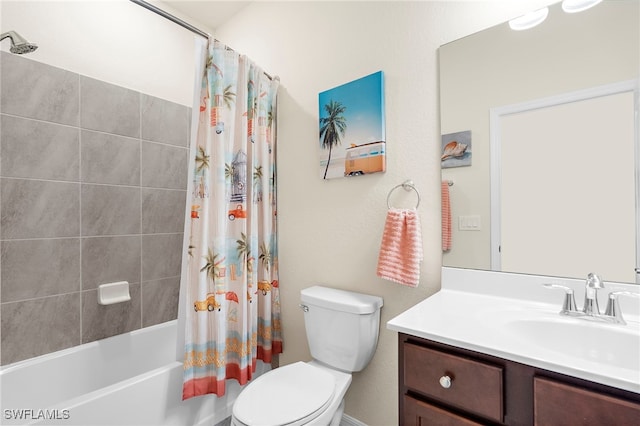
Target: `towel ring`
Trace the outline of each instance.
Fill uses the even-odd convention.
[[[411,180],[407,180],[401,184],[397,185],[390,190],[387,197],[387,203],[388,209],[391,209],[390,200],[391,195],[396,189],[401,188],[405,189],[407,191],[413,190],[416,194],[418,199],[415,208],[417,209],[420,203],[420,194],[419,192]]]

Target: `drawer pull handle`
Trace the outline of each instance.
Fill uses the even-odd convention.
[[[440,385],[444,388],[446,389],[450,388],[452,383],[452,379],[447,375],[443,375],[439,380]]]

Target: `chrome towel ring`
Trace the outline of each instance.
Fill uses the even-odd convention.
[[[396,189],[401,188],[405,189],[407,191],[413,190],[416,194],[418,199],[415,208],[417,209],[420,203],[420,194],[419,192],[411,180],[407,180],[401,184],[397,185],[390,190],[387,197],[387,203],[388,209],[391,209],[390,200],[391,195]]]

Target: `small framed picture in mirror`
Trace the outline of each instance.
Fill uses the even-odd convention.
[[[471,131],[463,131],[442,135],[441,167],[444,168],[460,167],[465,166],[471,166],[472,162],[472,158]]]

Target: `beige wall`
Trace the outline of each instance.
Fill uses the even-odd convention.
[[[279,177],[280,271],[285,347],[281,363],[309,359],[302,313],[298,307],[300,290],[316,283],[383,296],[384,302],[378,350],[371,363],[363,372],[355,373],[347,398],[346,413],[369,425],[394,425],[397,421],[397,334],[386,329],[386,321],[438,290],[440,285],[441,252],[440,203],[440,144],[437,49],[440,45],[518,15],[526,2],[255,2],[218,30],[215,37],[247,55],[271,73],[279,75],[282,83],[279,101],[278,142]],[[318,177],[318,92],[379,70],[385,72],[387,164],[387,173],[347,179],[324,181]],[[389,189],[407,179],[413,180],[422,197],[420,207],[425,253],[420,284],[415,290],[376,278],[375,271],[379,245],[386,212],[386,199]],[[398,206],[403,201],[408,206],[416,201],[413,193],[398,196]]]

